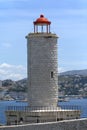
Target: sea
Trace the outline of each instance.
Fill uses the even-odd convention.
[[[85,99],[81,98],[83,99],[71,99],[67,101],[59,102],[58,103],[59,106],[78,106],[79,109],[80,107],[81,113],[81,118],[87,118],[87,98]],[[0,101],[0,124],[5,125],[6,124],[6,120],[5,111],[6,110],[8,106],[27,106],[28,105],[27,102],[17,101]]]

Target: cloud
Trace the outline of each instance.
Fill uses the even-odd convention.
[[[9,79],[15,80],[19,80],[23,78],[26,78],[26,67],[25,67],[21,65],[13,65],[5,63],[1,63],[3,64],[0,64],[0,80]]]
[[[0,63],[0,80],[9,79],[15,80],[19,80],[27,77],[27,70],[25,66],[21,65],[14,65],[6,63],[2,63],[1,65]],[[58,67],[58,73],[64,72],[65,71],[62,67]]]
[[[65,71],[64,68],[60,67],[58,67],[58,73],[61,73]]]
[[[11,43],[5,42],[6,43],[2,43],[2,46],[6,48],[9,48],[13,45]]]

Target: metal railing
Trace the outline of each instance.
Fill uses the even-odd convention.
[[[33,111],[43,111],[41,110],[50,111],[63,110],[81,110],[81,107],[80,106],[72,105],[60,105],[57,107],[52,107],[54,106],[48,107],[37,107],[23,106],[8,106],[6,107],[6,111],[26,111],[24,112]]]

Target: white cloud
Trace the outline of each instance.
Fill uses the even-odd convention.
[[[8,48],[9,48],[13,45],[10,43],[2,43],[2,46]]]
[[[13,65],[5,63],[1,63],[3,64],[0,64],[0,80],[9,79],[15,80],[19,80],[23,78],[26,78],[26,67],[25,67],[21,65]]]
[[[65,71],[62,67],[58,67],[58,73],[61,73]]]
[[[22,65],[14,65],[5,63],[1,63],[3,64],[0,64],[0,80],[6,79],[19,80],[23,78],[26,78],[27,74],[27,70],[26,67],[25,67]],[[65,71],[64,68],[60,67],[58,67],[58,73],[60,73]]]
[[[25,67],[22,65],[14,65],[5,63],[1,63],[3,64],[0,64],[0,80],[9,79],[15,80],[19,80],[27,77],[27,71],[26,67]],[[62,67],[58,67],[58,73],[60,73],[65,71]]]
[[[0,69],[4,69],[5,67],[5,69],[13,67],[12,66],[12,65],[5,63],[1,64],[0,65]]]

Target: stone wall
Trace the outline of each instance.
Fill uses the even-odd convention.
[[[57,54],[57,35],[55,34],[34,33],[32,34],[30,33],[27,37],[27,55],[28,57],[27,61],[28,65],[28,101],[30,106],[41,106],[43,107],[48,106],[48,107],[52,106],[56,107],[57,106],[58,94],[58,71]]]
[[[68,120],[64,121],[57,122],[45,123],[41,123],[31,124],[25,125],[11,126],[2,126],[1,125],[0,130],[87,130],[87,119],[79,119],[75,120],[70,120],[66,121]]]
[[[62,110],[58,108],[58,111],[57,109],[51,110],[40,110],[24,111],[6,111],[6,113],[7,123],[5,124],[11,125],[20,124],[22,121],[24,124],[39,123],[50,122],[54,122],[64,120],[79,119],[80,117],[80,113],[82,113],[78,110]]]

